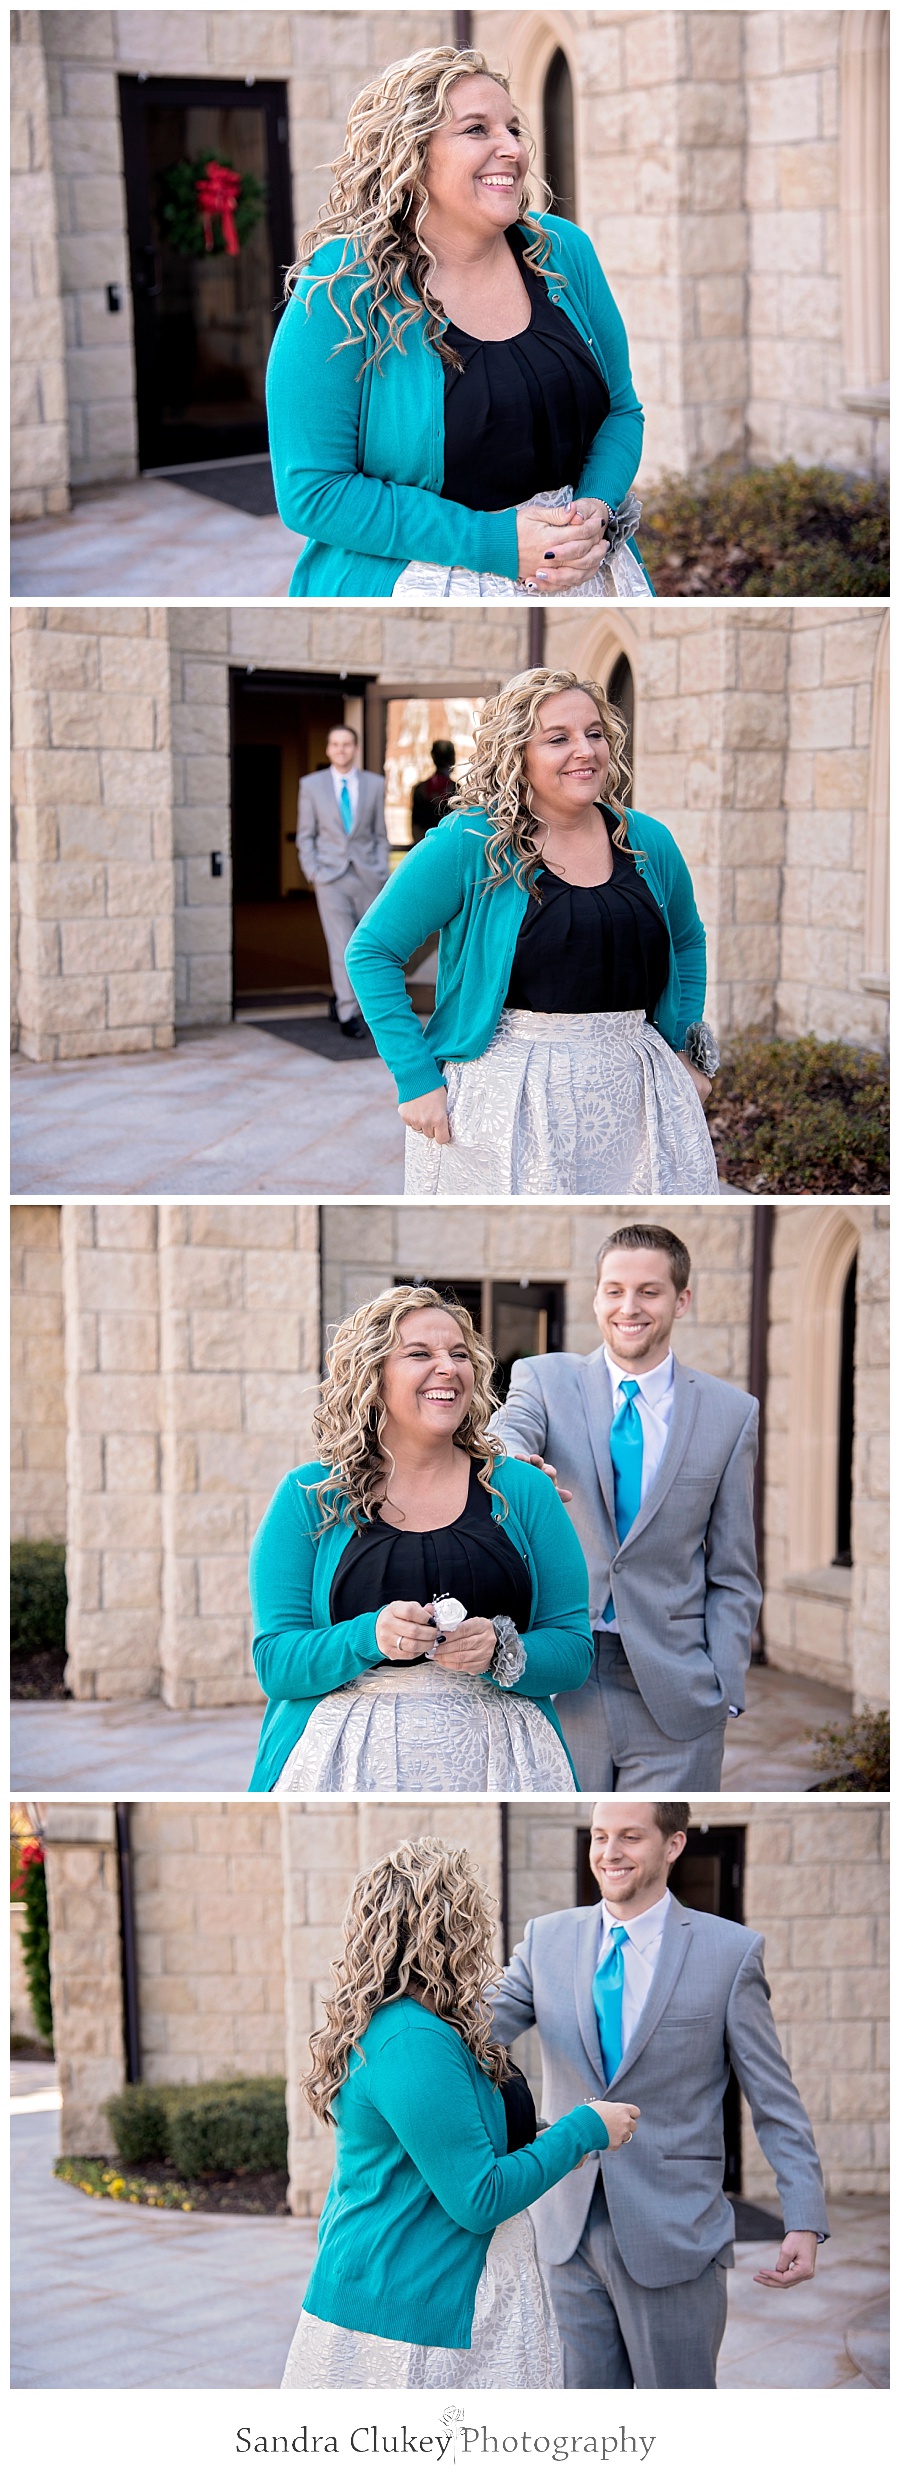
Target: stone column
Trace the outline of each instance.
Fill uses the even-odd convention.
[[[149,2082],[195,2082],[226,2074],[284,2074],[284,2008],[280,1826],[276,1804],[259,1801],[136,1802],[130,1812],[143,2078]]]
[[[102,1699],[155,1695],[159,1684],[161,1600],[161,1534],[159,1463],[160,1403],[156,1208],[148,1204],[63,1204],[62,1238],[66,1339],[68,1439],[68,1684],[77,1697]]]
[[[46,1060],[173,1046],[172,822],[166,612],[93,607],[88,611],[31,607],[12,615],[13,787],[20,916],[18,939],[20,1046],[27,1058]]]
[[[59,515],[69,508],[68,414],[56,199],[53,176],[46,67],[42,41],[43,12],[11,12],[11,214],[12,228],[11,513],[14,520]]]
[[[229,1023],[232,1015],[232,887],[230,734],[228,648],[231,614],[224,610],[172,608],[167,615],[170,647],[175,901],[175,1013],[177,1025]],[[221,876],[212,876],[212,853],[221,856]]]
[[[12,1480],[11,1529],[13,1538],[66,1540],[66,1423],[60,1210],[56,1205],[13,1205],[11,1212],[11,1352]]]
[[[72,482],[77,484],[131,480],[137,473],[137,425],[132,306],[117,69],[121,64],[121,14],[100,9],[51,11],[42,14],[47,57],[52,149],[59,225],[62,284],[66,307]],[[107,287],[117,286],[121,308],[115,315],[110,312]]]
[[[257,1700],[259,1694],[250,1656],[251,1631],[246,1566],[252,1537],[278,1480],[312,1453],[309,1419],[319,1382],[318,1231],[314,1206],[210,1204],[160,1206],[160,1254],[165,1580],[162,1640],[162,1696],[176,1708]]]
[[[776,1030],[789,1036],[807,1033],[880,1047],[887,1034],[887,993],[867,980],[866,887],[870,748],[875,667],[884,616],[882,605],[861,604],[852,613],[800,604],[788,614],[790,632],[784,869]]]
[[[103,2105],[125,2082],[118,1864],[113,1806],[109,1803],[48,1804],[40,1827],[45,1848],[55,2057],[62,2096],[61,2151],[69,2153],[101,2154],[114,2148]]]
[[[453,1802],[450,1807],[415,1801],[344,1802],[335,1799],[319,1803],[281,1802],[287,2050],[287,2084],[291,2210],[300,2216],[319,2213],[330,2179],[333,2155],[332,2134],[311,2113],[298,2088],[310,2065],[309,2034],[324,2021],[322,1999],[332,1988],[331,1964],[342,1948],[341,1923],[355,1878],[401,1841],[428,1834],[468,1850],[483,1883],[499,1900],[501,1871],[500,1804],[492,1800]]]
[[[854,1704],[857,1711],[880,1708],[890,1701],[889,1580],[890,1576],[889,1429],[889,1206],[885,1204],[859,1208],[860,1238],[857,1272],[856,1393],[857,1412],[854,1449],[852,1525],[853,1559],[850,1635]]]

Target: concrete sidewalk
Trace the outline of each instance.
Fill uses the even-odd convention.
[[[14,597],[37,599],[47,596],[80,599],[252,597],[285,599],[303,538],[288,531],[277,516],[259,518],[166,480],[146,479],[80,495],[68,515],[14,526],[11,547],[11,591]]]
[[[50,2107],[13,2116],[12,2222],[14,2259],[12,2384],[17,2388],[198,2388],[278,2386],[314,2254],[316,2226],[310,2221],[176,2214],[91,2199],[52,2178],[58,2143],[58,2111]],[[816,2281],[782,2297],[755,2287],[750,2276],[773,2262],[774,2242],[739,2245],[729,2283],[729,2316],[718,2373],[720,2389],[879,2388],[886,2384],[887,2200],[862,2198],[832,2208],[833,2235],[822,2252]],[[14,2086],[33,2101],[52,2091],[53,2066],[13,2068]]]
[[[253,1764],[262,1714],[262,1703],[189,1712],[171,1711],[157,1700],[78,1703],[73,1700],[15,1701],[11,1708],[11,1787],[27,1795],[83,1791],[162,1797],[174,1792],[210,1791],[222,1795],[246,1790]],[[815,1778],[802,1731],[849,1715],[850,1699],[837,1690],[772,1670],[750,1670],[747,1714],[728,1728],[722,1788],[730,1793],[808,1789]]]
[[[51,1064],[12,1059],[12,1188],[19,1195],[379,1195],[402,1195],[404,1131],[397,1112],[394,1082],[380,1059],[357,1059],[349,1043],[347,1063],[327,1060],[252,1025],[234,1025],[183,1034],[174,1050]]]

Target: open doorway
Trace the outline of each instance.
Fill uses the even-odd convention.
[[[143,471],[266,455],[268,444],[264,389],[266,364],[283,300],[284,272],[294,255],[286,87],[277,82],[123,76],[119,80],[134,328],[140,466]],[[227,227],[218,208],[205,220],[196,180],[208,180],[209,161],[230,179],[233,202]]]
[[[301,777],[325,765],[327,736],[336,724],[348,723],[361,732],[365,679],[251,670],[231,672],[233,923],[233,1002],[242,1011],[331,997],[331,984],[326,947],[313,892],[301,872],[296,845],[298,793]]]

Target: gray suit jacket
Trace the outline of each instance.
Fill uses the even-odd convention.
[[[757,1573],[753,1510],[753,1479],[757,1448],[757,1400],[723,1381],[675,1363],[673,1409],[665,1451],[642,1508],[623,1545],[618,1541],[609,1435],[612,1417],[612,1390],[601,1347],[593,1355],[551,1354],[515,1363],[506,1404],[491,1423],[511,1453],[536,1451],[555,1465],[560,1483],[573,1492],[569,1509],[589,1568],[592,1624],[596,1625],[612,1591],[618,1629],[641,1694],[660,1729],[674,1739],[689,1740],[712,1728],[731,1704],[741,1710],[752,1636],[762,1599]]]
[[[297,846],[302,871],[310,884],[335,882],[352,867],[383,884],[389,873],[389,856],[384,813],[384,777],[361,769],[356,819],[351,834],[347,834],[334,792],[330,766],[301,779],[299,790]]]
[[[636,2102],[642,2113],[631,2145],[588,2158],[532,2207],[541,2255],[550,2263],[566,2262],[579,2246],[599,2167],[614,2235],[629,2274],[648,2289],[695,2278],[716,2258],[730,2262],[735,2216],[723,2193],[724,2154],[722,2102],[732,2065],[750,2107],[757,2136],[775,2174],[786,2228],[827,2232],[823,2179],[811,2129],[778,2041],[763,1970],[763,1936],[716,1916],[684,1909],[673,1897],[648,1998],[615,2076],[605,2085],[592,1994],[599,1930],[597,1907],[559,1912],[531,1921],[507,1968],[493,2012],[493,2032],[507,2044],[536,2023],[543,2061],[543,2118],[550,2124],[591,2094]]]

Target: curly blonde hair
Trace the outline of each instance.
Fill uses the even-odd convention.
[[[424,1991],[436,2015],[455,2028],[496,2086],[502,2079],[508,2057],[503,2045],[492,2040],[488,1992],[500,1978],[491,1943],[495,1905],[479,1883],[466,1849],[448,1850],[431,1836],[404,1842],[356,1881],[343,1923],[344,1951],[332,1967],[335,1994],[325,2000],[326,2027],[311,2035],[313,2067],[300,2086],[314,2114],[324,2123],[334,2123],[330,2103],[347,2074],[350,2051],[360,2052],[361,2038],[377,2009],[392,1998]]]
[[[525,750],[535,731],[541,706],[551,695],[579,689],[595,704],[611,754],[602,800],[617,816],[612,841],[620,849],[631,850],[625,801],[631,789],[631,774],[626,755],[627,726],[599,683],[567,670],[540,667],[515,675],[496,696],[486,701],[475,730],[474,753],[449,804],[449,811],[484,809],[494,829],[484,849],[492,880],[499,881],[510,873],[533,893],[539,852],[535,844],[532,790],[525,771]]]
[[[384,1364],[397,1343],[404,1320],[415,1310],[444,1310],[458,1325],[475,1374],[470,1406],[454,1435],[454,1442],[483,1465],[479,1477],[491,1497],[496,1495],[507,1510],[501,1491],[492,1489],[491,1474],[503,1448],[488,1435],[488,1423],[499,1401],[492,1383],[494,1362],[465,1307],[429,1286],[398,1285],[362,1305],[338,1326],[326,1356],[327,1374],[313,1422],[313,1435],[329,1474],[315,1486],[325,1528],[345,1511],[355,1523],[370,1521],[379,1509],[392,1461],[382,1441],[387,1416],[381,1393]]]
[[[428,208],[426,177],[428,144],[435,131],[452,119],[449,94],[462,77],[486,76],[509,93],[508,80],[477,51],[445,45],[428,48],[392,64],[364,87],[350,108],[344,150],[331,167],[333,186],[312,227],[301,236],[297,259],[286,275],[285,291],[289,296],[320,243],[337,237],[353,244],[353,254],[330,276],[313,277],[306,299],[322,284],[347,331],[338,350],[370,335],[374,349],[366,358],[379,367],[389,344],[404,352],[404,331],[424,318],[426,338],[445,363],[460,369],[459,357],[443,341],[444,312],[429,290],[435,260],[420,230]],[[525,259],[540,272],[550,252],[551,239],[530,212],[531,191],[524,187],[518,219],[530,233]],[[349,302],[350,317],[335,296],[334,286],[349,275],[358,278]]]

